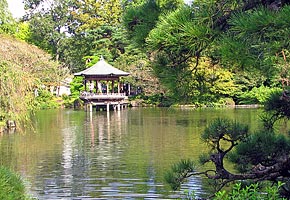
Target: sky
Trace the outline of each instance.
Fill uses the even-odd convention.
[[[24,0],[7,0],[9,9],[12,14],[14,18],[21,18],[24,14],[24,6],[22,2]]]

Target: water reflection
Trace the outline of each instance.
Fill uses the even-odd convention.
[[[119,135],[119,136],[126,130],[122,130],[126,127],[127,120],[126,115],[126,111],[115,111],[113,112],[95,113],[89,112],[91,113],[87,113],[87,118],[85,122],[84,121],[85,126],[89,126],[91,137],[91,142],[92,146],[95,146],[95,143],[100,144],[104,143],[102,142],[109,143],[115,138],[111,138]],[[97,139],[95,139],[95,135],[97,135]]]
[[[247,123],[251,123],[253,128],[258,117],[258,110],[228,110],[184,111],[169,109],[142,108],[144,109],[133,109],[110,112],[91,112],[63,110],[40,111],[35,118],[35,130],[26,129],[27,134],[19,134],[5,135],[0,138],[0,164],[14,168],[25,176],[29,182],[32,194],[39,199],[150,199],[154,198],[159,199],[177,198],[180,193],[173,193],[164,181],[164,174],[172,164],[182,159],[198,159],[199,154],[207,151],[207,147],[200,141],[200,135],[206,124],[216,117],[226,116]],[[204,193],[203,179],[199,177],[194,177],[183,185],[181,190],[193,190],[201,197]]]

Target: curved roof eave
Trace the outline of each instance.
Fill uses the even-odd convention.
[[[107,63],[103,58],[102,56],[99,61],[95,64],[89,68],[86,69],[80,72],[74,74],[74,76],[107,76],[111,75],[120,76],[128,76],[130,73],[120,70]]]

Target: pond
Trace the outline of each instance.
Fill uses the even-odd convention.
[[[25,178],[30,194],[39,199],[168,199],[172,199],[180,197],[184,190],[194,190],[197,196],[201,196],[206,192],[202,177],[194,177],[182,186],[181,191],[173,192],[164,180],[164,175],[171,165],[182,159],[190,158],[196,160],[200,154],[207,151],[207,146],[200,141],[200,136],[206,125],[216,118],[223,117],[236,120],[249,125],[252,130],[257,129],[261,109],[208,109],[186,110],[167,108],[132,108],[127,110],[106,112],[89,112],[60,109],[61,110],[46,110],[40,111],[35,115],[32,123],[34,127],[29,126],[21,132],[12,134],[5,134],[0,137],[0,164],[11,168],[20,173]]]

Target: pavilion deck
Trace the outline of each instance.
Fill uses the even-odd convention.
[[[106,110],[108,111],[112,109],[113,110],[119,110],[124,108],[127,107],[128,103],[128,95],[127,97],[125,93],[99,93],[95,93],[83,91],[80,95],[80,99],[84,101],[86,106],[85,110],[90,111],[92,111],[94,105],[95,108],[96,106],[96,110]]]

